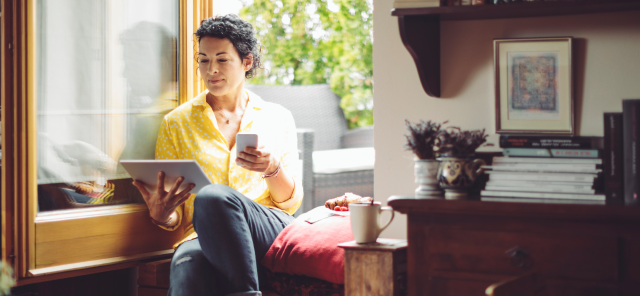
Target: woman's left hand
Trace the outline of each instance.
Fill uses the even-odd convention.
[[[270,174],[276,170],[279,164],[278,159],[267,149],[263,146],[257,147],[259,148],[246,147],[244,151],[239,153],[238,157],[236,159],[236,163],[240,166],[248,170],[259,172],[266,174]]]

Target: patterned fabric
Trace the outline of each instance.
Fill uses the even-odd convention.
[[[236,148],[229,150],[227,141],[219,129],[214,113],[206,101],[207,90],[190,101],[180,106],[165,116],[157,138],[156,151],[156,159],[195,159],[214,184],[225,184],[237,190],[253,200],[270,208],[280,209],[290,214],[294,213],[301,205],[303,193],[299,159],[298,155],[296,127],[291,113],[279,105],[266,102],[254,93],[247,91],[249,99],[241,124],[240,132],[250,132],[259,134],[259,142],[270,148],[273,154],[279,155],[283,169],[294,178],[295,187],[291,198],[281,203],[273,201],[266,183],[259,172],[250,171],[238,166],[235,162]],[[198,237],[192,225],[194,194],[178,209],[179,223],[173,227],[161,227],[167,230],[176,230],[185,219],[185,237],[173,247],[177,248],[181,243]]]
[[[310,277],[298,275],[293,275],[282,273],[275,273],[265,268],[268,281],[270,286],[281,295],[286,296],[344,296],[344,285],[336,284]]]
[[[73,184],[75,192],[92,198],[85,203],[90,204],[108,204],[113,202],[114,190],[114,183],[107,181],[107,183],[103,186],[98,185],[96,181],[88,181],[86,182],[78,182]]]
[[[96,191],[86,194],[87,196],[92,197],[92,200],[91,200],[86,203],[91,204],[108,204],[113,202],[114,192],[114,186],[115,185],[110,182],[108,182],[101,191]]]

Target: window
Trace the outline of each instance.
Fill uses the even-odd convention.
[[[147,209],[126,173],[118,169],[117,162],[124,158],[152,158],[156,131],[155,123],[165,114],[200,91],[193,62],[193,32],[201,19],[213,15],[211,0],[27,0],[23,1],[1,1],[2,15],[0,54],[2,58],[1,92],[2,140],[2,182],[0,187],[2,212],[2,257],[14,266],[20,285],[85,273],[88,267],[94,272],[132,266],[134,261],[172,253],[171,245],[182,237],[181,231],[167,232],[150,223]],[[72,206],[56,201],[62,195]]]
[[[98,1],[72,0],[55,2],[39,0],[37,4],[36,32],[37,36],[36,78],[37,84],[37,160],[38,212],[60,209],[81,208],[111,204],[144,203],[125,170],[118,163],[118,159],[153,159],[157,132],[164,116],[178,105],[178,58],[179,9],[178,0],[152,0]]]

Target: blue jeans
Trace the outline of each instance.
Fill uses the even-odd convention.
[[[259,278],[263,278],[260,262],[277,236],[294,218],[288,214],[276,209],[270,209],[253,201],[234,189],[225,185],[216,184],[205,187],[195,197],[193,223],[199,238],[181,244],[174,254],[171,266],[171,280],[168,296],[227,295],[261,295],[259,288]]]

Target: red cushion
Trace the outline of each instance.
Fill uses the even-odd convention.
[[[333,216],[311,224],[301,219],[297,219],[282,231],[271,246],[261,263],[272,271],[297,275],[304,275],[339,284],[344,284],[344,250],[336,244],[354,240],[351,230],[349,217]]]

